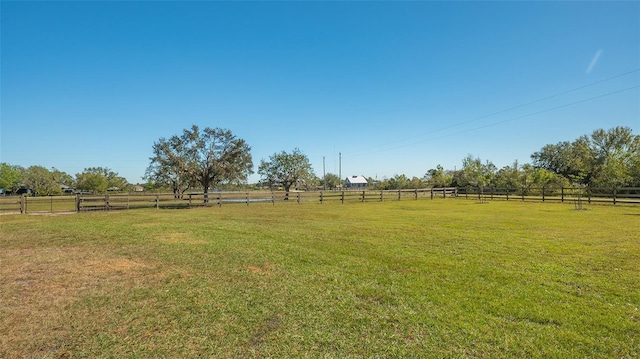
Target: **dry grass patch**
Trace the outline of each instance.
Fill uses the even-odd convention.
[[[155,265],[122,257],[109,252],[95,251],[82,247],[44,248],[30,248],[8,249],[0,252],[0,330],[3,334],[0,340],[0,357],[36,357],[58,355],[56,342],[74,334],[65,326],[67,309],[82,298],[95,293],[106,287],[131,287],[142,277],[153,280],[159,280],[154,272]]]
[[[179,232],[174,232],[172,233],[164,234],[159,237],[159,241],[163,243],[170,244],[177,244],[196,245],[200,245],[208,243],[204,240],[194,238],[191,234],[187,233]]]
[[[265,263],[267,264],[257,265],[252,265],[243,267],[243,269],[253,274],[264,275],[270,275],[279,273],[279,272],[275,264],[269,263]]]

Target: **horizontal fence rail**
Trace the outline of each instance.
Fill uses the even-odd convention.
[[[457,195],[457,188],[445,188],[386,190],[299,191],[272,191],[188,193],[177,196],[172,193],[156,193],[103,194],[97,195],[89,194],[37,197],[24,196],[20,197],[12,196],[0,197],[0,213],[46,213],[108,211],[144,208],[171,209],[219,206],[237,204],[249,205],[255,203],[290,203],[373,202],[392,201],[414,199],[454,197]]]
[[[6,197],[0,197],[0,213],[23,213],[23,204],[22,202],[24,197],[4,196]]]
[[[562,202],[573,201],[579,201],[587,203],[626,204],[640,204],[640,187],[609,188],[595,187],[551,187],[495,188],[485,188],[473,187],[459,188],[459,196],[469,199],[492,200],[550,201]]]
[[[208,207],[240,204],[248,206],[255,203],[269,203],[274,205],[278,203],[321,203],[376,202],[444,198],[456,198],[476,199],[481,201],[492,200],[508,200],[556,202],[619,204],[640,204],[640,187],[610,188],[554,187],[543,187],[501,188],[485,188],[459,187],[391,190],[341,190],[319,191],[272,191],[191,193],[176,196],[172,193],[140,193],[93,195],[86,194],[32,197],[26,196],[0,196],[0,213],[61,213],[124,210],[144,208],[169,209]]]
[[[76,196],[60,195],[58,196],[39,196],[35,197],[23,196],[10,196],[0,197],[0,213],[61,213],[76,212]]]

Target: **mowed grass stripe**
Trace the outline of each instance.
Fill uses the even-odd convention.
[[[590,206],[588,211],[575,211],[571,204],[495,202],[480,204],[473,201],[448,199],[376,203],[230,206],[184,210],[144,210],[52,216],[1,216],[0,227],[0,357],[338,357],[435,357],[638,357],[640,353],[640,246],[639,242],[640,206]]]

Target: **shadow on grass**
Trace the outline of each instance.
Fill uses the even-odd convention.
[[[182,205],[162,205],[158,207],[161,209],[189,209],[196,206]]]

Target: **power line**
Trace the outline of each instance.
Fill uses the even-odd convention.
[[[442,131],[463,125],[508,112],[520,108],[541,102],[576,91],[603,83],[608,81],[635,73],[640,71],[640,68],[618,74],[604,79],[567,90],[548,96],[514,106],[478,117],[443,127],[400,139],[393,142],[404,141],[423,136],[429,134]],[[355,151],[351,153],[365,152],[364,151],[368,152],[373,149],[385,146],[391,144],[392,142],[386,142],[388,143],[372,146]]]
[[[429,141],[455,136],[464,133],[470,132],[489,127],[534,116],[559,109],[582,103],[634,89],[640,88],[639,84],[634,86],[614,91],[603,94],[585,99],[561,105],[546,109],[520,116],[500,121],[495,122],[485,125],[437,137],[434,137],[411,143],[388,148],[372,152],[367,152],[367,154],[397,149],[414,145]]]

